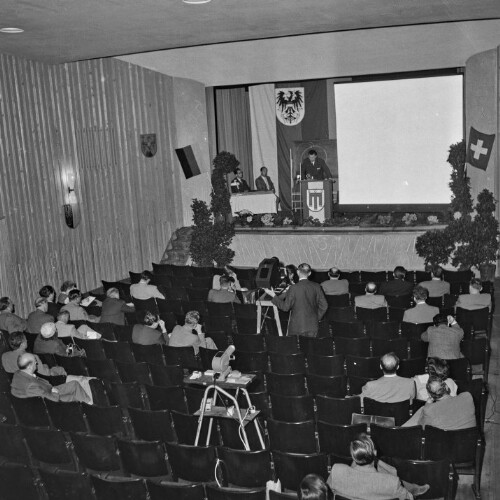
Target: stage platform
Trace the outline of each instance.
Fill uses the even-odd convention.
[[[315,269],[327,269],[334,266],[344,270],[389,270],[400,264],[409,270],[424,269],[424,261],[415,253],[415,243],[418,236],[429,230],[430,226],[400,227],[308,227],[286,228],[282,227],[264,228],[237,228],[231,247],[236,252],[232,265],[257,267],[264,258],[276,256],[285,264],[292,263],[296,265],[306,261]],[[432,229],[441,229],[445,226],[433,226]]]

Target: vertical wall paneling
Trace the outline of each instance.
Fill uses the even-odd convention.
[[[174,230],[182,224],[184,218],[182,186],[173,152],[177,126],[182,126],[183,116],[175,117],[173,78],[114,59],[106,59],[51,66],[0,54],[0,215],[5,218],[0,219],[0,294],[12,297],[21,315],[27,315],[41,286],[48,283],[58,288],[64,279],[73,278],[84,291],[98,286],[101,279],[111,280],[124,278],[128,271],[150,268],[151,262],[159,260]],[[62,207],[67,198],[65,175],[71,169],[76,175],[75,192],[81,208],[81,224],[75,229],[67,228]],[[157,133],[158,150],[155,158],[147,158],[141,153],[139,134]]]

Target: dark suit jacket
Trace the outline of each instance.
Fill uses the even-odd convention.
[[[290,286],[286,293],[280,296],[273,297],[272,302],[280,309],[284,311],[290,311],[290,318],[288,328],[288,335],[302,335],[315,336],[318,331],[318,323],[325,313],[328,307],[328,305],[322,289],[319,284],[302,278],[297,284]]]
[[[246,180],[235,177],[231,182],[231,192],[234,193],[239,193],[248,192],[251,190],[250,189],[246,181]],[[232,184],[236,183],[236,185]]]
[[[124,300],[107,297],[103,302],[102,305],[102,310],[100,320],[101,323],[113,323],[119,325],[125,325],[125,312],[134,312],[135,308],[127,305]]]
[[[307,175],[310,175],[313,179],[318,180],[323,180],[333,177],[328,167],[325,162],[322,158],[317,157],[314,166],[311,162],[308,157],[303,161],[301,167],[301,177],[303,180],[307,178]]]
[[[269,189],[267,189],[265,182],[263,179],[262,175],[255,179],[255,183],[257,191],[275,191],[275,188],[273,183],[270,177],[268,175],[267,177],[267,181],[269,185]]]
[[[132,342],[138,344],[144,345],[161,344],[166,344],[164,336],[161,332],[150,327],[146,325],[137,324],[133,326],[132,337]]]
[[[409,295],[413,293],[414,284],[410,282],[399,279],[395,279],[387,282],[383,282],[380,286],[379,293],[385,296],[400,296]]]
[[[28,316],[27,321],[27,332],[33,334],[39,334],[41,330],[42,325],[48,322],[55,322],[54,317],[44,312],[39,309],[35,309],[37,310],[31,312]]]

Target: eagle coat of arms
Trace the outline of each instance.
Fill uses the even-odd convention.
[[[279,121],[285,125],[290,126],[299,124],[303,119],[305,110],[304,89],[303,87],[296,87],[294,88],[283,88],[275,89],[276,103],[276,114]]]

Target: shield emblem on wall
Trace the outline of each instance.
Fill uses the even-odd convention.
[[[324,189],[307,189],[307,206],[310,212],[319,212],[323,210],[325,204],[324,193]]]
[[[144,156],[148,158],[154,157],[157,151],[157,141],[156,134],[141,134],[140,136],[141,146],[141,150]]]
[[[298,87],[294,88],[281,88],[275,89],[276,113],[278,120],[283,124],[289,126],[296,125],[302,121],[305,112],[304,89],[303,87]]]

